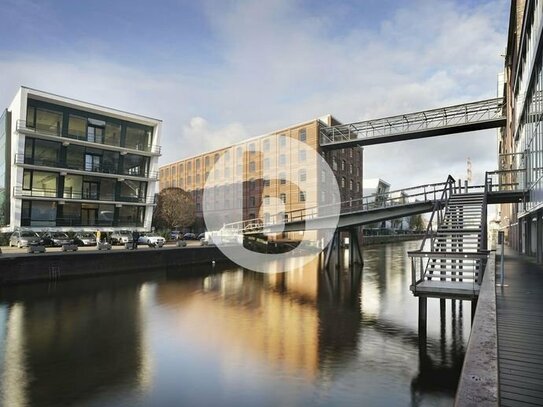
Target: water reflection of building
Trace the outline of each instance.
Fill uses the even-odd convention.
[[[23,302],[16,300],[17,294],[4,303],[3,358],[0,383],[1,405],[13,407],[32,405],[53,406],[83,403],[98,397],[100,389],[116,386],[144,390],[149,389],[151,377],[151,360],[146,343],[145,331],[142,327],[144,316],[145,302],[149,299],[148,286],[113,287],[108,290],[92,283],[82,288],[81,284],[62,284],[62,291],[47,295],[47,286],[39,285],[20,289],[27,299]]]
[[[160,304],[183,305],[176,317],[180,325],[195,327],[191,333],[201,346],[220,350],[220,355],[231,362],[234,357],[238,359],[236,364],[241,366],[248,357],[247,353],[263,363],[278,367],[289,373],[301,373],[310,378],[315,377],[318,371],[318,343],[319,321],[316,310],[318,274],[294,271],[286,274],[262,274],[239,270],[239,271],[212,275],[202,279],[184,280],[177,284],[158,284],[156,294],[156,301]]]

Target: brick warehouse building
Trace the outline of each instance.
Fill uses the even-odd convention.
[[[160,167],[160,190],[171,187],[179,187],[191,193],[196,206],[196,215],[195,232],[203,230],[203,199],[204,184],[214,192],[217,209],[215,216],[222,217],[222,222],[227,223],[241,219],[232,219],[231,214],[223,209],[241,209],[244,221],[259,217],[266,221],[272,215],[282,211],[287,212],[313,206],[328,200],[325,174],[317,169],[317,165],[310,152],[312,148],[325,159],[335,176],[338,184],[342,202],[362,198],[362,148],[356,147],[324,152],[319,145],[319,133],[320,127],[340,124],[330,115],[282,129],[223,148],[180,160]],[[238,193],[224,192],[233,183],[236,176],[244,182]],[[213,208],[207,207],[206,210],[212,212]],[[214,202],[206,204],[213,206]]]

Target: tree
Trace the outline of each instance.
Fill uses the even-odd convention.
[[[425,230],[425,226],[423,218],[421,214],[417,214],[419,215],[414,215],[410,217],[409,222],[409,227],[412,231],[421,232]]]
[[[153,225],[159,228],[165,228],[170,229],[189,226],[193,224],[195,220],[195,205],[190,193],[187,192],[180,188],[167,188],[159,192],[156,210],[153,215]]]

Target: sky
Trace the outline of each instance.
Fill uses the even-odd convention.
[[[3,22],[0,26],[0,106],[7,106],[21,85],[163,120],[161,165],[329,114],[346,123],[495,97],[497,93],[497,76],[503,69],[509,7],[507,0],[344,0],[249,0],[151,1],[0,0]],[[390,183],[392,189],[445,180],[448,174],[466,179],[467,158],[471,157],[474,182],[482,182],[485,171],[497,169],[496,129],[471,133],[366,147],[364,151],[364,178],[380,177]]]

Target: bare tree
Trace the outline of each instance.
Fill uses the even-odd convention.
[[[190,193],[187,192],[180,188],[167,188],[159,192],[156,210],[153,215],[153,225],[160,228],[166,228],[170,229],[189,226],[193,224],[195,220],[195,205]]]

